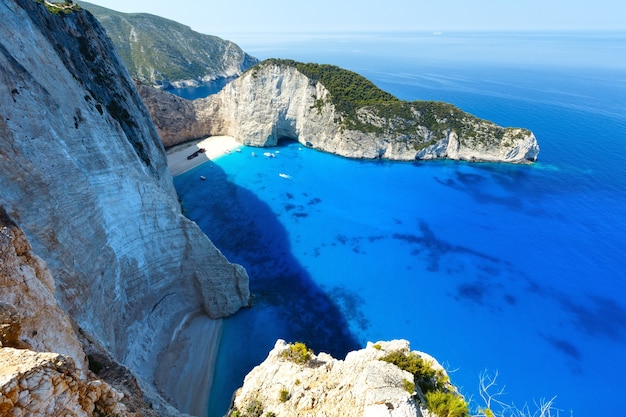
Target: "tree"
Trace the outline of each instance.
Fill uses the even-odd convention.
[[[508,404],[500,399],[505,393],[505,386],[499,387],[497,383],[497,379],[499,375],[497,371],[493,375],[483,371],[479,377],[479,393],[486,407],[478,408],[476,417],[559,417],[559,410],[554,407],[555,396],[548,400],[542,399],[535,403],[533,409],[526,403],[521,409],[512,404]]]

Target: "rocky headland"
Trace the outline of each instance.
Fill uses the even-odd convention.
[[[520,128],[504,128],[466,113],[447,103],[418,101],[410,102],[402,101],[379,89],[368,80],[352,72],[330,65],[306,64],[293,61],[272,59],[260,63],[229,84],[217,94],[201,99],[190,101],[144,86],[139,86],[139,91],[154,121],[166,147],[184,141],[212,135],[231,135],[244,145],[265,147],[276,146],[282,139],[291,139],[313,148],[350,158],[383,159],[403,161],[438,159],[524,163],[535,161],[539,152],[539,146],[533,132]]]
[[[210,364],[221,319],[249,303],[248,276],[241,266],[229,263],[196,225],[183,216],[167,165],[165,151],[148,113],[105,31],[91,14],[74,6],[56,6],[33,0],[1,0],[0,5],[0,69],[3,81],[0,85],[0,204],[5,210],[2,232],[2,252],[13,260],[1,262],[2,299],[9,319],[21,323],[21,333],[12,329],[11,351],[2,352],[10,363],[19,362],[20,356],[37,368],[36,375],[74,375],[81,380],[88,377],[86,353],[108,363],[102,373],[117,369],[145,400],[163,416],[178,413],[161,398],[185,412],[203,413],[211,373]],[[10,391],[15,380],[24,393],[29,384],[19,382],[19,376],[29,373],[16,365],[14,373],[3,373],[1,380]],[[61,354],[66,360],[51,356],[31,361],[33,351]]]

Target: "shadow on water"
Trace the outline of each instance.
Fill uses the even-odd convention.
[[[231,320],[235,320],[238,331],[248,333],[233,335],[224,337],[220,353],[224,350],[237,353],[228,354],[232,359],[228,365],[229,379],[241,382],[250,369],[264,360],[278,337],[291,341],[303,341],[316,352],[323,351],[342,359],[347,352],[361,347],[357,339],[350,331],[348,323],[336,301],[313,281],[309,274],[292,254],[287,232],[270,207],[256,196],[253,191],[241,187],[230,181],[223,169],[213,162],[209,161],[197,168],[176,178],[175,183],[187,217],[196,222],[229,260],[243,265],[249,273],[253,307],[238,313]],[[201,174],[207,180],[200,180]],[[220,378],[217,369],[216,379]]]

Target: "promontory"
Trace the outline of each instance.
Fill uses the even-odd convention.
[[[380,89],[367,79],[353,72],[331,65],[307,64],[289,60],[270,59],[258,64],[230,83],[217,94],[191,101],[145,86],[139,86],[140,93],[166,146],[209,135],[231,135],[244,145],[264,147],[275,146],[283,139],[296,140],[306,146],[346,157],[372,159],[379,158],[402,161],[437,159],[523,163],[536,161],[539,151],[537,140],[531,131],[521,128],[505,128],[467,113],[450,104],[430,101],[403,101]]]

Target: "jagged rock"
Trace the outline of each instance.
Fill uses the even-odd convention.
[[[176,405],[179,394],[159,385],[154,376],[157,371],[171,381],[203,379],[207,357],[199,358],[191,374],[175,374],[167,358],[189,351],[194,345],[194,336],[184,332],[189,315],[203,316],[206,326],[215,327],[213,319],[229,315],[248,303],[249,295],[247,275],[242,267],[229,263],[195,224],[182,215],[167,165],[165,152],[150,118],[110,40],[95,18],[84,10],[52,13],[41,3],[30,0],[2,0],[0,4],[0,69],[3,81],[0,85],[0,196],[7,213],[20,225],[37,255],[45,261],[55,281],[43,269],[44,263],[31,256],[23,240],[15,239],[11,245],[17,256],[27,258],[24,280],[55,293],[60,306],[83,331],[91,335],[119,362],[129,367],[146,386],[155,385]],[[22,336],[27,339],[43,328],[29,328],[23,315]],[[9,302],[19,310],[19,301]],[[31,314],[46,314],[35,308]],[[84,368],[84,361],[79,359],[78,368]]]
[[[54,281],[43,260],[34,254],[25,235],[6,214],[0,205],[0,301],[0,348],[29,349],[6,356],[0,355],[0,370],[14,365],[28,368],[27,362],[31,361],[35,351],[53,355],[63,352],[63,360],[72,359],[72,372],[67,381],[69,385],[76,378],[93,387],[98,387],[99,392],[119,391],[127,395],[122,396],[124,405],[130,410],[146,417],[166,416],[179,417],[179,413],[161,399],[158,394],[150,392],[150,386],[142,392],[134,375],[125,367],[115,362],[101,346],[82,332],[76,333],[71,318],[59,307],[54,295]],[[78,401],[82,404],[101,397],[100,393],[94,396],[93,390],[84,390],[79,392]],[[37,409],[35,405],[53,404],[58,399],[50,399],[50,401],[29,403],[27,412],[36,412],[40,415],[46,415],[46,409]],[[22,407],[8,409],[2,393],[0,401],[5,407],[0,414],[21,416],[24,411]],[[107,381],[98,380],[93,373],[87,370],[87,358],[82,346],[88,348],[90,369],[98,372],[98,377]],[[23,378],[9,372],[5,376],[9,378]],[[18,397],[31,394],[19,392]],[[82,398],[88,394],[93,398]],[[20,357],[24,363],[20,364]]]
[[[427,417],[431,414],[425,409],[421,408],[416,399],[420,397],[419,387],[414,388],[419,392],[407,392],[407,382],[413,381],[413,375],[392,364],[378,359],[391,352],[397,351],[410,352],[408,341],[400,340],[387,342],[369,343],[365,349],[348,353],[344,360],[335,359],[324,353],[313,355],[308,360],[299,362],[286,357],[291,346],[279,339],[264,362],[252,370],[246,377],[243,385],[235,394],[229,416],[246,415],[274,415],[278,417],[307,416],[312,417],[344,416],[391,417]],[[444,370],[431,356],[419,353],[437,369]]]
[[[294,139],[304,145],[350,158],[381,158],[405,161],[446,158],[458,160],[524,163],[536,160],[539,150],[535,136],[528,130],[516,128],[502,128],[490,122],[476,118],[448,104],[427,102],[402,103],[394,97],[371,86],[369,90],[389,101],[381,106],[356,103],[350,103],[342,111],[337,104],[338,100],[322,82],[304,73],[310,64],[302,64],[291,61],[269,60],[258,65],[227,85],[218,93],[203,99],[189,101],[147,88],[140,89],[140,93],[167,145],[174,145],[177,132],[182,131],[180,141],[212,135],[229,135],[248,146],[274,146],[283,138]],[[335,67],[320,66],[324,71],[339,72],[348,84],[354,79],[365,84],[369,82],[354,73]]]
[[[42,353],[10,348],[1,348],[0,356],[0,415],[8,417],[18,417],[32,415],[55,416],[92,417],[95,409],[105,415],[130,416],[121,401],[124,396],[100,380],[89,380],[82,379],[72,360],[60,354],[46,352]]]
[[[166,148],[195,139],[206,137],[210,134],[211,130],[209,120],[202,120],[198,117],[194,101],[185,100],[173,94],[146,85],[138,84],[137,88],[155,124],[162,142]]]
[[[56,352],[72,357],[79,371],[87,369],[85,353],[73,330],[71,320],[63,310],[59,307],[55,298],[55,283],[44,261],[32,252],[29,241],[24,234],[7,215],[4,208],[0,205],[0,312],[2,327],[8,331],[2,338],[2,346],[8,347],[27,348],[42,352]]]

